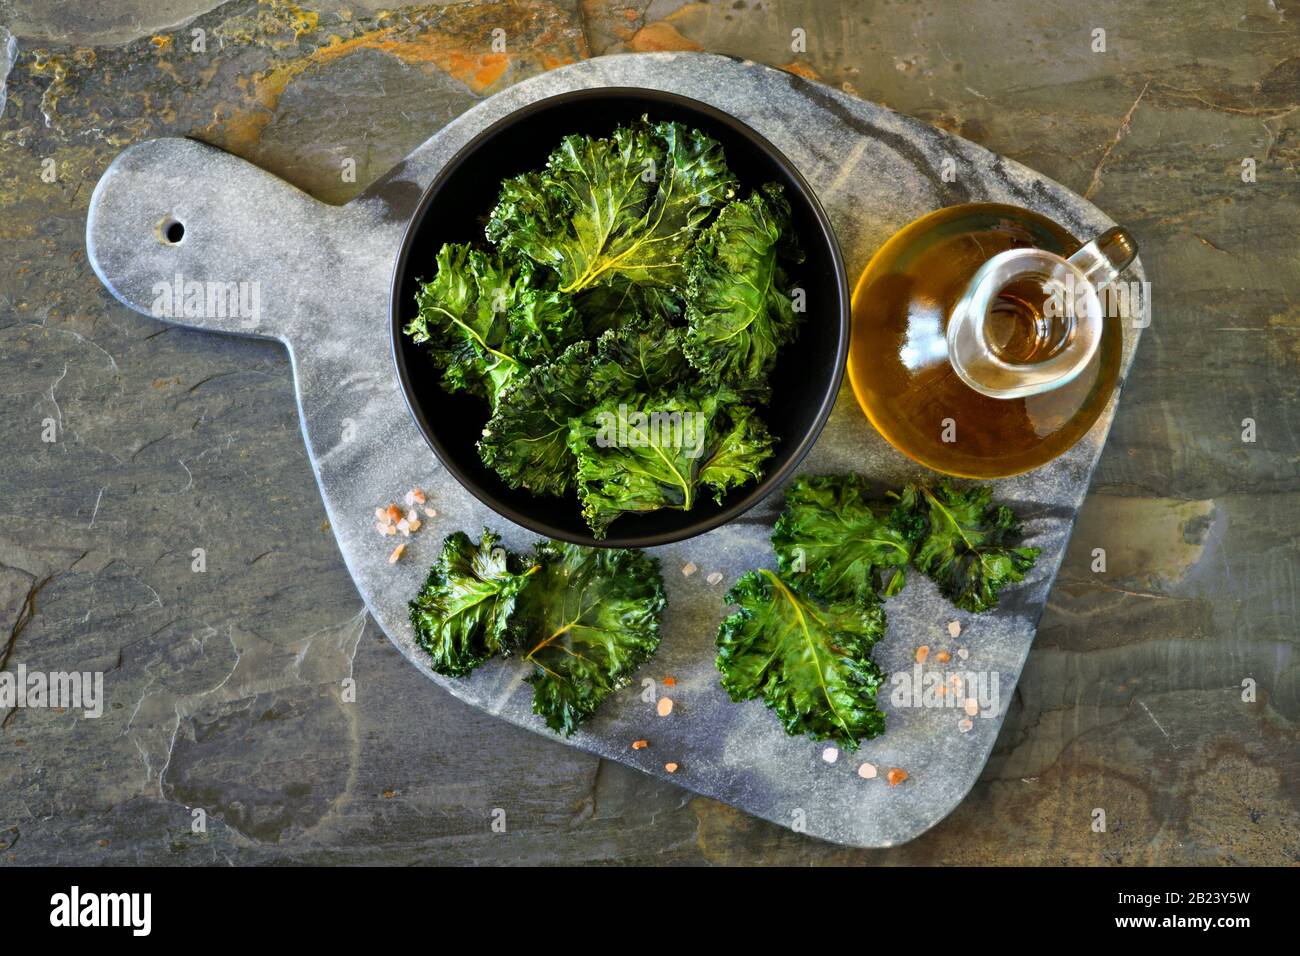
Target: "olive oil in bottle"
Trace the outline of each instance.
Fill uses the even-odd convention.
[[[1001,204],[970,204],[946,208],[917,220],[893,236],[872,258],[854,291],[849,376],[860,405],[881,434],[900,451],[935,471],[972,478],[1002,477],[1035,468],[1060,455],[1087,433],[1110,399],[1118,377],[1122,348],[1121,317],[1104,315],[1100,291],[1135,257],[1135,244],[1126,232],[1115,228],[1085,246],[1053,221],[1028,210]]]

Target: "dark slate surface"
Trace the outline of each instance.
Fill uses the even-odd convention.
[[[0,131],[2,397],[8,456],[0,474],[0,593],[13,636],[6,665],[108,667],[110,713],[98,722],[28,709],[7,714],[0,732],[0,861],[110,860],[777,861],[1287,861],[1296,859],[1294,600],[1296,276],[1296,26],[1266,4],[1244,14],[1197,3],[1163,15],[1104,8],[974,6],[960,19],[828,4],[637,6],[479,4],[377,17],[363,6],[324,8],[315,21],[279,6],[235,3],[140,39],[0,5],[19,42]],[[1155,289],[1156,315],[992,760],[972,794],[942,825],[898,851],[834,849],[480,716],[430,687],[367,623],[327,530],[298,435],[285,358],[276,345],[174,332],[112,304],[85,265],[79,239],[91,187],[122,145],[159,134],[192,133],[245,156],[332,202],[346,198],[429,135],[429,123],[527,75],[591,53],[699,46],[811,74],[969,137],[1078,189],[1137,230]],[[375,134],[348,96],[362,90],[401,89],[405,122],[384,118]],[[522,52],[492,59],[482,38],[500,24]],[[185,47],[195,25],[222,41],[200,56]],[[211,809],[209,833],[190,834],[188,804]],[[1109,52],[1092,53],[1087,33],[1098,23],[1108,28]],[[54,447],[38,440],[43,417],[65,426]],[[338,681],[355,676],[358,703],[339,704]],[[342,156],[357,158],[357,184],[336,178]],[[809,53],[790,53],[791,26],[807,30]],[[206,576],[189,571],[194,546],[208,549]],[[1241,443],[1241,418],[1258,420],[1259,441]],[[1096,546],[1108,548],[1107,574],[1088,570]],[[1256,158],[1258,182],[1241,183],[1241,159]],[[1258,681],[1258,702],[1242,704],[1242,679]],[[506,811],[507,834],[490,831],[494,807]],[[1096,807],[1107,810],[1107,833],[1089,827]],[[40,179],[44,158],[54,160],[55,182]]]

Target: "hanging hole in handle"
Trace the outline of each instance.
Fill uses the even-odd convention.
[[[185,236],[185,227],[183,223],[172,217],[168,216],[163,218],[159,223],[157,232],[160,240],[163,244],[174,245],[179,244]]]

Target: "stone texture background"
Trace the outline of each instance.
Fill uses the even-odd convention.
[[[1300,690],[1295,653],[1300,325],[1300,14],[1285,0],[1157,6],[1015,2],[580,2],[448,3],[388,10],[378,3],[178,0],[85,4],[0,0],[0,425],[0,669],[105,669],[110,704],[103,719],[21,708],[0,715],[0,865],[47,863],[369,862],[512,863],[1293,863],[1300,859]],[[511,82],[587,55],[653,49],[704,49],[748,57],[822,80],[936,124],[1030,165],[1092,199],[1138,234],[1156,311],[995,753],[973,794],[945,821],[910,845],[882,852],[833,848],[496,721],[441,693],[405,663],[363,612],[327,528],[298,428],[286,356],[278,345],[185,332],[134,314],[111,300],[84,260],[84,213],[96,180],[123,145],[157,135],[192,135],[248,158],[327,201],[346,201],[451,117]],[[189,806],[209,809],[208,833],[192,834]],[[358,702],[340,703],[338,684],[356,678]],[[207,573],[191,572],[191,548],[207,549]],[[61,423],[57,443],[40,441],[44,418]],[[1090,571],[1095,547],[1107,549],[1108,573]],[[507,54],[490,52],[494,28],[506,30]],[[1093,28],[1107,30],[1107,52],[1091,52]],[[793,28],[807,31],[807,52],[791,52]],[[491,832],[493,809],[505,809],[507,833]],[[1257,441],[1241,441],[1242,419],[1256,420]],[[1257,182],[1241,182],[1245,157],[1256,160]],[[1258,701],[1242,703],[1244,679],[1257,681]],[[1090,828],[1095,807],[1107,811],[1107,832]],[[356,182],[339,176],[344,158],[356,159]],[[191,50],[193,29],[203,29],[207,51]]]

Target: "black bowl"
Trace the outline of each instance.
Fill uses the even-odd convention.
[[[832,409],[845,367],[850,324],[849,289],[841,253],[827,216],[806,181],[774,146],[735,118],[701,102],[660,91],[631,88],[608,88],[576,91],[537,101],[498,121],[467,143],[451,160],[425,192],[406,231],[393,276],[390,301],[392,350],[403,393],[416,423],[441,462],[470,492],[500,515],[539,534],[579,544],[618,547],[653,546],[686,539],[717,527],[748,510],[787,479],[814,443]],[[481,462],[475,444],[488,417],[487,405],[477,397],[443,392],[424,353],[401,330],[416,313],[415,296],[420,281],[432,277],[436,252],[444,242],[484,243],[483,222],[495,203],[502,179],[542,166],[563,135],[574,133],[602,136],[646,113],[655,120],[675,120],[703,131],[723,144],[727,161],[741,183],[742,195],[767,181],[781,182],[792,207],[793,224],[807,257],[792,276],[806,292],[807,307],[797,341],[783,349],[772,377],[773,401],[760,413],[778,442],[761,483],[732,490],[720,506],[703,494],[691,511],[670,510],[617,517],[605,539],[595,540],[583,519],[575,492],[561,499],[510,488]]]

